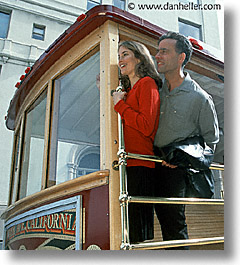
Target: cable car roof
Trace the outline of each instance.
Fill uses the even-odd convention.
[[[162,35],[168,31],[124,10],[108,5],[100,5],[93,8],[84,14],[79,16],[74,24],[73,24],[50,45],[34,64],[31,69],[26,69],[26,75],[21,76],[21,81],[16,84],[17,89],[10,103],[6,118],[6,125],[8,129],[13,130],[15,129],[15,119],[19,109],[24,100],[35,84],[46,71],[63,55],[77,43],[108,20],[110,20],[142,33],[157,40]],[[224,63],[219,59],[210,54],[205,50],[193,45],[193,54],[201,60],[203,60],[219,68],[224,69]]]

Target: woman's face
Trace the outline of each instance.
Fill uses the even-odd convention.
[[[119,60],[118,65],[119,67],[122,75],[126,75],[130,78],[135,76],[135,67],[140,61],[140,60],[136,58],[133,52],[127,48],[123,46],[122,46],[119,48],[118,55]]]

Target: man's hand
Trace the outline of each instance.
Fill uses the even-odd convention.
[[[173,169],[176,168],[178,167],[176,165],[172,165],[166,162],[167,161],[162,161],[162,165]]]

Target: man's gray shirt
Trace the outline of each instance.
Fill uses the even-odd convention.
[[[160,148],[171,143],[186,139],[187,138],[192,136],[201,135],[206,143],[213,149],[215,145],[219,140],[219,132],[217,116],[214,104],[211,96],[200,87],[195,81],[191,79],[190,75],[188,73],[180,86],[175,88],[170,93],[165,79],[160,94],[160,116],[158,129],[155,138],[154,145]]]

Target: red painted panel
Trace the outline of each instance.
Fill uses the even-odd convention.
[[[82,192],[81,195],[83,195],[83,206],[85,209],[85,219],[86,223],[85,232],[85,243],[82,249],[87,249],[91,245],[98,245],[101,249],[105,250],[110,249],[109,221],[109,198],[108,185],[106,185],[101,187],[95,188],[91,190]]]

